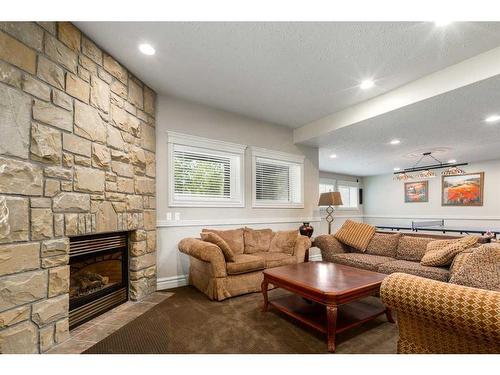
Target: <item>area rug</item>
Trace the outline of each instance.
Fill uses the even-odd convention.
[[[206,296],[191,286],[169,290],[175,294],[88,349],[84,354],[120,354],[207,353],[261,354],[327,353],[325,337],[272,309],[265,313],[261,313],[262,295],[258,293],[245,295],[218,302],[208,300]],[[337,336],[337,353],[395,353],[398,334],[397,326],[387,322],[384,315],[374,320],[356,328],[344,332]],[[274,290],[269,293],[270,299],[287,292],[281,290]],[[368,297],[373,299],[376,304],[375,297]]]

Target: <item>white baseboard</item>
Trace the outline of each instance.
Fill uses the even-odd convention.
[[[321,261],[322,259],[322,258],[321,254],[314,254],[309,256],[309,261]]]
[[[157,279],[157,290],[162,290],[174,288],[189,285],[189,280],[188,275],[178,275],[176,276],[160,278]]]

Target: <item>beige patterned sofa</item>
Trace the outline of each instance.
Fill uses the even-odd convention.
[[[278,241],[279,235],[288,232],[273,232],[269,229],[255,230],[248,228],[240,228],[224,231],[206,229],[202,232],[213,232],[223,237],[234,253],[233,261],[226,260],[225,255],[221,248],[213,243],[204,241],[198,238],[186,238],[179,242],[178,249],[190,257],[189,279],[191,284],[204,293],[212,300],[222,301],[227,298],[247,293],[260,291],[260,286],[263,278],[262,271],[263,269],[304,262],[306,251],[312,246],[309,237],[299,235],[297,230],[292,241]]]
[[[320,248],[323,260],[378,272],[389,274],[400,272],[446,282],[450,276],[450,270],[454,268],[453,264],[449,267],[423,266],[420,262],[426,251],[428,242],[438,239],[449,239],[462,238],[458,236],[433,235],[417,233],[376,232],[371,240],[366,251],[362,252],[343,244],[332,235],[321,235],[315,238],[313,246]],[[485,238],[480,238],[478,242],[484,242]]]
[[[500,353],[500,292],[435,281],[416,276],[400,273],[396,273],[387,277],[382,284],[380,294],[383,303],[396,312],[399,330],[398,353]]]

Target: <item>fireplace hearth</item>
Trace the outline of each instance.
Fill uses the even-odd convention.
[[[128,232],[81,236],[70,238],[70,278],[69,299],[70,303],[69,322],[70,329],[74,328],[79,325],[111,309],[128,300]]]

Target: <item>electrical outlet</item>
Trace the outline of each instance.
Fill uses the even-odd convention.
[[[172,214],[171,212],[167,212],[166,215],[166,219],[169,221],[173,220],[172,219]]]
[[[180,220],[180,214],[179,212],[175,212],[174,215],[174,220],[176,221]]]

